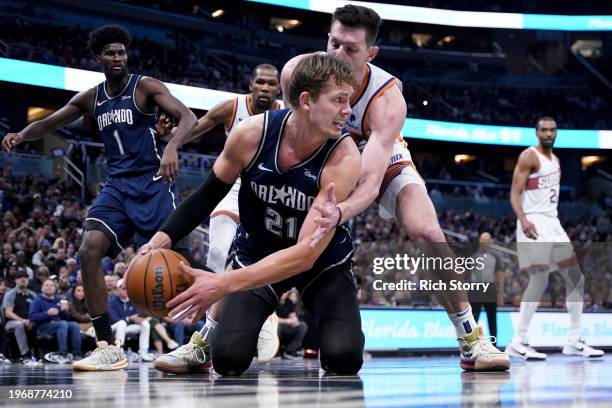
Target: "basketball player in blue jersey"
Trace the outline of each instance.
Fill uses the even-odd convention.
[[[355,92],[351,101],[352,114],[345,125],[346,131],[350,132],[362,152],[363,164],[358,185],[345,202],[338,204],[332,200],[315,208],[322,214],[316,221],[321,227],[313,237],[313,243],[340,224],[363,211],[375,201],[379,204],[380,213],[383,218],[397,220],[408,234],[421,248],[427,256],[445,259],[454,255],[447,244],[438,222],[434,207],[428,196],[423,180],[415,169],[409,152],[401,134],[406,115],[406,105],[402,95],[401,82],[390,74],[370,63],[376,56],[379,49],[375,44],[381,20],[374,10],[362,6],[346,5],[335,10],[332,19],[327,47],[328,53],[350,64],[356,76],[354,84]],[[509,368],[509,357],[494,347],[476,324],[465,292],[461,291],[438,292],[439,299],[443,304],[456,330],[461,352],[460,366],[467,370],[505,370]],[[294,67],[303,56],[298,56],[287,62],[281,74],[281,89],[286,89]],[[437,270],[432,272],[440,279],[446,281],[462,278],[453,271]]]
[[[234,270],[216,274],[181,266],[196,278],[191,287],[168,303],[173,317],[188,309],[181,317],[202,315],[207,307],[225,296],[220,319],[212,345],[212,361],[215,371],[222,375],[239,375],[249,367],[255,353],[259,332],[264,322],[275,308],[282,293],[294,286],[300,290],[306,308],[312,311],[320,329],[320,361],[324,369],[337,374],[355,375],[361,367],[364,342],[355,286],[351,271],[352,240],[347,227],[341,226],[328,233],[312,248],[310,238],[317,228],[314,219],[319,215],[311,209],[313,204],[324,202],[334,185],[340,201],[344,200],[356,185],[361,165],[359,151],[347,135],[341,135],[343,124],[350,113],[349,99],[352,93],[352,72],[349,65],[328,55],[315,54],[298,63],[287,93],[295,109],[272,111],[244,120],[230,136],[208,179],[178,207],[164,226],[140,252],[146,252],[152,248],[168,248],[198,225],[227,193],[238,177],[242,179],[239,197],[241,223],[235,242],[236,250],[233,256]],[[190,343],[191,354],[202,354],[202,346]]]
[[[219,103],[211,108],[205,115],[200,118],[193,132],[191,140],[195,140],[218,125],[224,124],[227,137],[245,119],[268,111],[282,109],[283,103],[276,100],[280,90],[279,75],[278,69],[270,64],[260,64],[254,68],[249,86],[251,92]],[[215,208],[210,216],[209,231],[209,248],[206,262],[206,266],[216,273],[221,273],[225,271],[229,252],[240,222],[238,198],[240,186],[240,179],[238,179],[231,190]],[[280,342],[277,334],[278,320],[276,314],[272,314],[261,329],[257,350],[258,363],[264,364],[272,360],[277,353]],[[185,352],[191,348],[188,344],[157,358],[154,364],[157,369],[180,375],[195,366],[201,371],[201,365],[185,365]],[[191,342],[208,341],[213,338],[213,333],[220,315],[221,302],[217,302],[211,308],[206,317],[206,324],[199,333],[194,333]],[[161,126],[162,131],[166,128]]]
[[[127,66],[127,48],[131,41],[130,32],[119,26],[104,26],[90,33],[89,46],[107,79],[95,87],[78,93],[62,108],[45,119],[34,122],[18,133],[8,133],[2,144],[5,152],[21,142],[35,140],[87,114],[93,117],[97,132],[103,140],[107,154],[109,177],[88,213],[84,225],[84,234],[79,252],[84,285],[88,306],[98,340],[98,348],[87,358],[73,364],[74,369],[87,371],[116,370],[128,366],[121,347],[116,346],[107,310],[107,298],[101,259],[106,255],[114,257],[127,245],[136,232],[140,242],[146,242],[161,226],[175,207],[178,198],[174,184],[178,169],[178,148],[189,138],[197,120],[190,110],[170,94],[164,83],[152,78],[129,74]],[[162,156],[155,129],[157,107],[178,118],[178,130],[166,147]]]

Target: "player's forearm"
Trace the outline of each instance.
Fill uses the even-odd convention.
[[[230,190],[233,184],[226,184],[215,175],[212,170],[206,180],[188,197],[177,207],[159,231],[166,233],[174,245],[187,235],[209,216],[218,203],[221,201]]]
[[[182,112],[175,132],[171,132],[169,140],[168,145],[178,149],[190,140],[193,132],[196,126],[197,122],[196,116],[189,110]]]
[[[510,196],[511,205],[517,217],[521,222],[526,219],[522,206],[520,198],[520,193],[516,192],[515,190],[511,191],[511,198]]]
[[[362,212],[374,202],[378,195],[382,179],[379,180],[378,177],[372,176],[362,178],[356,188],[351,192],[346,200],[338,204],[342,214],[342,218],[341,222],[344,223],[354,216]]]
[[[225,282],[227,293],[233,293],[275,283],[286,279],[308,270],[312,267],[316,258],[313,259],[312,250],[306,241],[274,253],[249,266],[236,270],[225,272],[221,277]]]
[[[44,136],[44,134],[55,129],[53,129],[48,125],[46,121],[40,120],[41,121],[36,121],[32,123],[25,128],[20,132],[19,132],[23,139],[23,141],[32,141],[37,140]]]
[[[211,130],[217,124],[205,117],[203,117],[198,120],[196,125],[192,133],[191,140],[198,138],[203,134]]]

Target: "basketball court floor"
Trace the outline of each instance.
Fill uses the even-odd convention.
[[[514,360],[510,372],[500,373],[474,373],[461,371],[456,357],[373,358],[366,361],[358,377],[324,376],[316,360],[300,360],[288,361],[277,358],[271,364],[262,367],[255,364],[239,378],[222,378],[213,374],[205,375],[176,376],[155,371],[151,363],[132,363],[126,370],[96,373],[76,373],[67,365],[48,364],[38,367],[24,367],[19,364],[0,366],[0,404],[7,406],[61,407],[66,406],[91,407],[171,407],[175,408],[192,407],[270,408],[283,407],[402,407],[407,406],[482,407],[501,406],[612,407],[612,357],[608,356],[597,360],[588,360],[552,354],[546,362],[523,362]],[[15,398],[18,389],[22,393],[28,390],[56,390],[55,395],[29,399]]]

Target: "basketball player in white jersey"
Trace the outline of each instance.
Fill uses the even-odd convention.
[[[362,153],[362,166],[359,184],[346,201],[340,204],[330,201],[315,207],[322,215],[317,221],[320,227],[313,237],[314,244],[329,231],[364,210],[376,200],[379,204],[380,214],[384,219],[396,219],[409,235],[423,250],[427,256],[446,258],[454,256],[447,244],[438,222],[436,212],[425,187],[425,183],[416,170],[401,133],[406,116],[406,106],[402,93],[402,85],[399,80],[383,70],[370,63],[376,56],[379,49],[375,43],[381,19],[374,10],[362,6],[346,5],[335,10],[328,37],[327,52],[349,63],[357,76],[355,83],[355,92],[351,101],[352,114],[344,125],[345,130],[351,133]],[[465,291],[438,293],[456,330],[461,352],[461,368],[468,370],[507,370],[509,366],[508,356],[494,347],[476,324]],[[281,74],[281,88],[285,91],[294,68],[303,56],[298,56],[287,62]],[[453,271],[433,271],[438,278],[446,281],[462,278]]]
[[[241,121],[252,116],[271,110],[283,109],[283,102],[275,100],[280,90],[278,69],[270,64],[260,64],[254,68],[249,86],[251,93],[227,100],[216,105],[199,119],[190,140],[194,141],[218,125],[223,124],[228,137]],[[216,207],[210,217],[209,232],[209,249],[207,257],[206,266],[216,273],[222,273],[225,269],[228,256],[239,223],[238,194],[240,187],[240,177],[231,190]],[[272,360],[276,354],[280,343],[277,334],[278,322],[276,314],[272,314],[261,329],[258,345],[258,362],[264,364]],[[184,359],[185,351],[190,349],[190,343],[158,358],[153,365],[160,370],[177,374],[192,371],[202,371],[202,364]],[[219,319],[222,300],[212,306],[206,318],[206,324],[200,333],[194,333],[190,342],[201,343],[212,337],[212,333]]]
[[[566,302],[570,317],[570,330],[568,342],[563,348],[563,354],[590,357],[602,357],[604,352],[585,345],[580,336],[580,321],[583,309],[584,278],[581,272],[571,243],[558,218],[557,206],[559,197],[561,172],[559,161],[552,151],[557,134],[557,124],[552,117],[540,117],[536,124],[536,134],[539,140],[538,145],[524,150],[520,155],[514,171],[511,192],[511,203],[517,218],[517,244],[519,267],[529,272],[529,282],[521,301],[518,327],[511,343],[508,344],[505,351],[511,356],[523,359],[546,359],[547,355],[536,351],[527,343],[527,333],[530,322],[548,283],[550,271],[557,269],[566,282]]]

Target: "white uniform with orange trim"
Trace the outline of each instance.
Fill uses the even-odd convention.
[[[396,86],[401,90],[402,86],[401,81],[385,71],[368,62],[361,85],[351,101],[352,112],[345,126],[345,130],[351,134],[359,149],[363,151],[371,132],[367,122],[367,114],[370,107],[375,100],[391,87]],[[394,144],[390,161],[380,188],[378,199],[379,207],[379,215],[383,218],[389,220],[396,219],[396,206],[397,196],[403,187],[409,184],[425,185],[424,181],[417,171],[412,161],[411,155],[401,134],[398,134]]]
[[[239,177],[228,194],[223,199],[215,208],[210,216],[213,217],[220,215],[227,215],[239,223],[238,194],[241,182]],[[235,98],[232,114],[225,127],[226,133],[228,137],[241,121],[253,115],[250,109],[250,103],[251,94],[247,94]],[[282,109],[283,105],[281,101],[274,101],[273,110]]]
[[[241,182],[239,177],[227,195],[222,199],[212,212],[209,229],[209,250],[206,265],[212,270],[219,273],[224,271],[227,258],[240,220],[239,215],[238,198]],[[237,96],[234,100],[232,113],[225,127],[227,136],[230,137],[232,132],[237,126],[239,122],[253,115],[250,108],[250,104],[251,94]],[[281,109],[284,105],[279,101],[274,101],[273,109]],[[221,214],[231,218],[231,220],[224,219]]]
[[[551,159],[542,154],[534,147],[530,147],[538,159],[540,166],[539,170],[529,175],[525,188],[521,196],[521,205],[527,219],[534,224],[538,236],[536,240],[530,239],[524,234],[520,221],[517,220],[517,248],[520,268],[524,269],[533,266],[550,267],[570,258],[574,252],[569,239],[560,222],[557,209],[560,187],[561,170],[558,158],[553,154]]]

